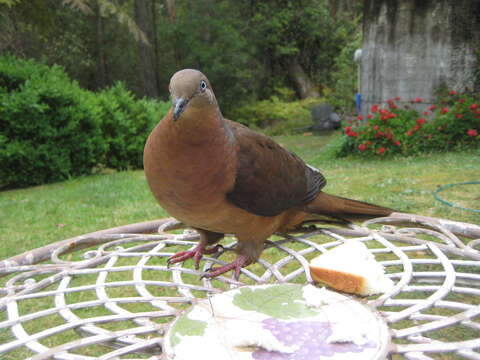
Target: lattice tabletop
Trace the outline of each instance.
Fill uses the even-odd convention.
[[[272,237],[258,263],[243,269],[238,282],[228,275],[211,280],[199,278],[203,271],[215,264],[225,264],[233,259],[234,238],[226,238],[225,249],[218,254],[205,258],[199,271],[194,270],[190,261],[169,267],[166,261],[173,253],[192,247],[198,239],[197,234],[171,219],[74,238],[0,262],[0,357],[11,359],[146,359],[163,359],[162,348],[164,334],[173,320],[201,298],[246,284],[284,283],[312,283],[308,268],[308,261],[323,252],[350,239],[363,241],[396,284],[390,293],[380,296],[358,299],[379,312],[390,329],[391,343],[388,347],[389,359],[480,359],[480,226],[402,214],[395,214],[387,218],[379,218],[345,228],[309,228],[294,234]],[[159,233],[147,235],[137,233],[159,226]]]

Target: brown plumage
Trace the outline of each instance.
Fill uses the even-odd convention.
[[[307,165],[294,154],[285,149],[266,136],[255,132],[244,126],[223,118],[208,79],[199,70],[185,69],[173,75],[170,85],[173,107],[151,133],[146,144],[144,154],[144,165],[146,177],[153,194],[161,206],[174,217],[199,231],[201,238],[199,245],[193,249],[176,254],[169,259],[170,263],[180,262],[193,257],[197,268],[202,255],[215,252],[218,248],[214,244],[223,238],[224,234],[233,234],[238,238],[237,252],[239,257],[231,263],[208,272],[205,276],[214,277],[234,268],[237,278],[241,268],[257,260],[262,251],[265,240],[275,232],[283,232],[300,224],[315,214],[347,219],[359,216],[371,217],[390,215],[392,209],[326,194],[321,191],[327,182],[318,170]]]

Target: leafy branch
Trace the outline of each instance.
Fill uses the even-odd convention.
[[[150,44],[144,32],[140,29],[136,23],[132,18],[124,9],[113,2],[109,0],[97,0],[99,8],[101,13],[105,14],[109,14],[115,16],[120,23],[126,26],[129,31],[134,37],[138,41],[148,44]],[[78,10],[83,13],[87,15],[91,15],[94,13],[89,5],[90,0],[63,0],[63,4],[71,7]],[[1,1],[14,1],[16,0],[0,0]]]

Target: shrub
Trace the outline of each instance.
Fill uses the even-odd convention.
[[[292,132],[300,128],[312,125],[310,113],[310,107],[322,100],[313,98],[295,101],[287,101],[283,100],[278,96],[273,96],[268,100],[264,100],[242,106],[230,113],[232,119],[254,128],[263,128],[269,135],[277,135]],[[286,92],[282,89],[282,93]]]
[[[90,174],[97,167],[108,167],[116,169],[141,168],[144,143],[153,126],[161,119],[168,109],[168,103],[143,99],[138,101],[120,84],[96,94],[81,89],[76,82],[70,80],[62,68],[56,66],[50,67],[30,61],[20,60],[10,56],[2,56],[0,63],[0,189],[35,185],[63,180],[72,177]]]
[[[116,169],[139,168],[143,168],[143,151],[146,139],[155,125],[161,120],[168,110],[171,105],[167,102],[163,102],[144,99],[136,100],[131,92],[125,89],[123,83],[118,83],[113,87],[103,91],[98,96],[98,100],[100,108],[101,127],[102,135],[107,147],[105,158],[103,162],[105,166]]]
[[[81,89],[76,83],[71,81],[61,68],[56,66],[49,68],[30,61],[19,60],[9,56],[0,57],[0,169],[0,188],[41,184],[60,180],[89,173],[104,153],[104,147],[100,132],[95,97]]]
[[[0,57],[0,92],[12,92],[17,90],[29,79],[33,77],[41,77],[55,74],[55,76],[63,81],[68,79],[65,73],[60,68],[56,67],[51,68],[45,65],[39,64],[31,60],[29,61],[21,61],[14,57],[9,55]]]
[[[405,155],[413,155],[421,152],[436,151],[445,151],[455,149],[463,149],[480,146],[480,104],[472,93],[467,92],[459,93],[452,90],[439,96],[437,103],[428,107],[421,112],[415,109],[407,103],[401,106],[398,104],[399,98],[387,100],[385,106],[373,105],[365,120],[360,115],[355,122],[344,128],[345,135],[343,145],[339,152],[340,156],[352,153],[359,154],[363,156],[400,154]],[[410,103],[422,103],[422,98],[417,98],[410,101]]]

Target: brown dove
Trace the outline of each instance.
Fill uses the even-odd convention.
[[[169,263],[177,263],[193,257],[197,270],[202,255],[216,252],[220,246],[215,244],[227,234],[234,234],[238,241],[236,248],[237,257],[232,263],[209,270],[204,276],[214,277],[234,269],[237,279],[242,268],[256,261],[262,252],[266,239],[274,233],[283,233],[300,225],[314,214],[346,219],[359,216],[372,217],[389,215],[393,210],[384,207],[327,194],[321,191],[326,183],[324,176],[316,169],[309,165],[265,135],[252,131],[247,127],[223,117],[210,83],[206,76],[197,70],[186,69],[177,72],[171,78],[169,88],[173,106],[150,134],[144,149],[144,169],[149,186],[158,203],[172,216],[198,231],[200,235],[200,243],[190,250],[178,253],[169,258]]]

